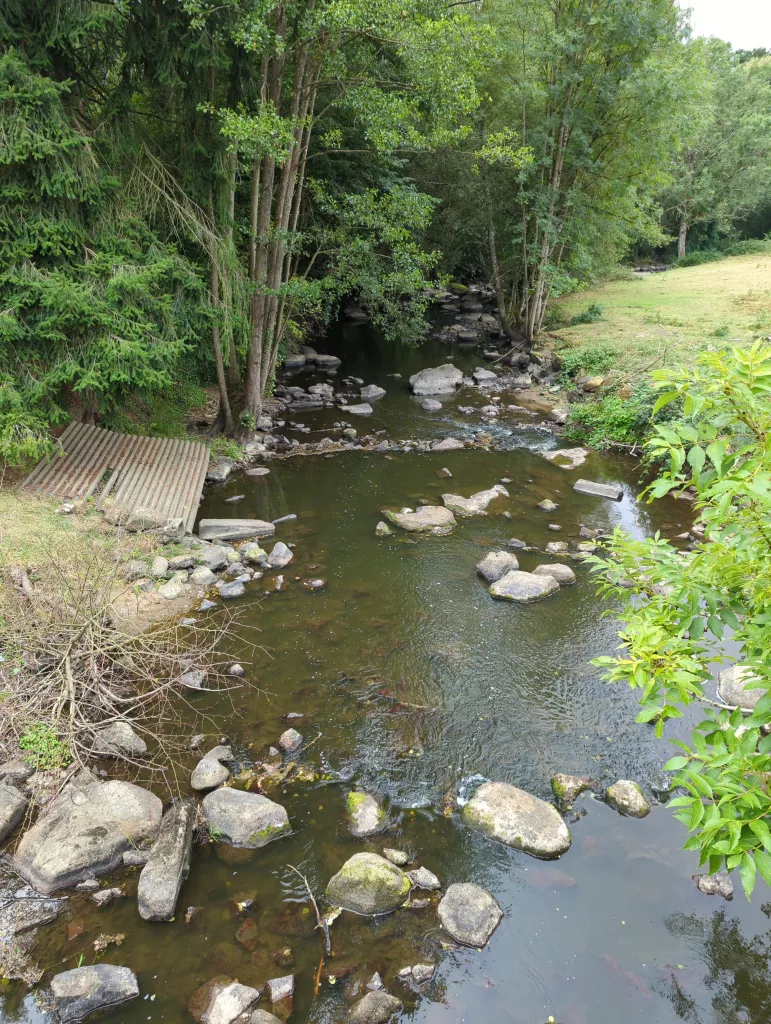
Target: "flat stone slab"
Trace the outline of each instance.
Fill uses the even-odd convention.
[[[559,590],[559,583],[551,575],[536,575],[532,573],[516,570],[509,572],[491,585],[489,592],[493,598],[518,603],[531,603],[545,598]]]
[[[518,788],[503,782],[487,782],[482,785],[463,808],[461,814],[464,823],[488,838],[542,859],[553,859],[562,855],[571,845],[570,831],[559,813],[554,806]]]
[[[372,414],[373,410],[372,406],[368,402],[341,406],[341,411],[349,414],[361,416],[367,416]]]
[[[457,883],[450,886],[436,910],[442,926],[457,943],[480,948],[485,945],[503,917],[503,912],[494,897],[484,889],[472,883]]]
[[[202,801],[203,811],[211,830],[230,846],[252,849],[261,848],[291,832],[288,816],[284,807],[262,795],[224,787],[207,794]]]
[[[736,664],[721,671],[718,675],[718,692],[723,701],[730,706],[736,706],[748,711],[752,711],[760,698],[766,694],[767,688],[744,688],[753,681],[762,682],[747,665]]]
[[[365,916],[373,916],[388,913],[403,905],[409,895],[411,887],[410,881],[402,870],[384,858],[374,853],[359,853],[350,858],[329,881],[326,892],[327,898],[331,904]]]
[[[502,497],[509,497],[506,488],[499,484],[491,488],[475,493],[468,498],[453,494],[442,494],[442,500],[446,508],[456,514],[464,517],[484,514],[492,501]]]
[[[603,497],[618,501],[623,498],[623,487],[618,484],[605,484],[597,482],[580,479],[574,483],[573,488],[576,492],[593,496]]]
[[[413,512],[405,513],[385,511],[384,515],[393,523],[408,532],[424,533],[439,536],[448,535],[457,524],[454,516],[450,510],[446,507],[426,505]]]
[[[245,540],[264,537],[273,536],[276,530],[275,525],[265,521],[254,519],[202,519],[199,524],[198,535],[203,540]]]
[[[80,1021],[95,1013],[108,1010],[129,1002],[139,997],[139,989],[135,973],[126,967],[101,963],[73,969],[54,976],[50,988],[57,1020],[64,1024]]]
[[[139,879],[137,896],[139,913],[143,920],[156,921],[170,921],[175,915],[177,901],[181,887],[189,872],[192,843],[192,833],[197,810],[196,801],[191,798],[183,798],[176,801],[163,817],[158,838],[153,846]]]
[[[162,802],[153,793],[125,781],[113,780],[102,783],[88,777],[68,786],[46,806],[45,811],[22,838],[14,856],[14,870],[38,891],[47,894],[112,870],[119,866],[126,850],[147,845],[157,839],[162,817]]]

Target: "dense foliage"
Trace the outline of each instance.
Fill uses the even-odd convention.
[[[692,834],[685,847],[697,850],[710,871],[738,869],[748,896],[758,873],[771,886],[771,692],[771,584],[771,348],[758,342],[750,350],[703,354],[696,371],[656,371],[657,408],[682,401],[683,417],[655,427],[646,447],[650,456],[665,467],[647,490],[652,499],[693,488],[696,534],[704,539],[685,552],[659,536],[637,541],[618,529],[605,556],[591,559],[601,590],[621,605],[621,654],[597,659],[610,681],[622,681],[641,691],[639,722],[653,722],[658,735],[691,704],[708,703],[703,717],[686,740],[674,739],[681,752],[668,763],[682,792],[670,804]],[[739,709],[713,709],[707,688],[712,681],[711,664],[734,662],[729,652],[736,649],[735,661],[747,667],[746,686],[763,692],[750,715]]]

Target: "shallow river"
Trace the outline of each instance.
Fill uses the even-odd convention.
[[[297,1024],[344,1020],[346,999],[378,970],[388,990],[405,1000],[405,1018],[421,1023],[612,1024],[622,1021],[757,1024],[771,1020],[770,933],[761,889],[750,906],[738,891],[732,904],[701,895],[691,881],[697,858],[681,850],[685,832],[660,803],[645,820],[626,819],[590,795],[578,801],[571,849],[559,862],[541,862],[485,840],[442,811],[447,795],[464,797],[481,778],[510,781],[548,800],[554,772],[587,774],[607,785],[619,778],[636,779],[652,797],[669,752],[648,727],[635,725],[635,695],[603,684],[589,660],[614,648],[615,632],[579,563],[578,584],[530,607],[492,601],[473,568],[481,556],[515,536],[537,546],[576,534],[579,524],[678,534],[688,527],[689,507],[682,501],[637,506],[634,461],[595,455],[577,472],[554,467],[537,453],[560,443],[520,414],[510,414],[493,431],[505,450],[383,454],[358,452],[273,462],[265,479],[234,478],[206,497],[201,514],[299,518],[278,528],[277,538],[296,545],[283,592],[265,594],[268,575],[242,598],[240,635],[262,646],[254,654],[236,637],[230,653],[247,665],[247,677],[261,692],[235,691],[232,708],[211,702],[239,755],[261,758],[286,727],[286,713],[303,713],[296,725],[310,745],[303,763],[333,778],[289,786],[274,796],[289,810],[294,834],[248,855],[213,844],[197,848],[173,924],[143,924],[131,898],[96,913],[75,902],[71,917],[51,927],[46,941],[47,963],[93,961],[93,940],[100,931],[126,933],[122,947],[109,949],[103,960],[133,966],[145,998],[114,1015],[124,1024],[190,1021],[185,1003],[198,986],[221,972],[250,985],[292,972],[297,979],[294,1015]],[[444,949],[433,900],[428,907],[369,920],[344,913],[332,926],[333,953],[314,992],[322,940],[286,866],[300,867],[319,894],[347,857],[363,849],[380,852],[384,846],[403,848],[448,883],[473,880],[493,893],[506,915],[484,951]],[[387,429],[389,437],[467,436],[471,422],[453,409],[469,395],[448,400],[440,414],[425,414],[407,392],[408,374],[445,360],[450,350],[442,344],[380,353],[366,328],[347,328],[330,348],[345,357],[338,378],[350,372],[389,389],[363,429]],[[506,478],[511,497],[488,515],[462,520],[449,538],[374,538],[381,507],[411,505],[450,490],[467,495]],[[383,796],[394,824],[382,837],[362,843],[349,837],[343,815],[343,797],[354,782]],[[428,959],[440,965],[424,997],[413,1001],[394,977],[400,967]],[[578,476],[625,483],[621,503],[574,494],[571,484]],[[0,1016],[6,1022],[38,1019],[30,1000],[12,987]],[[248,913],[255,923],[247,948],[235,938]],[[334,413],[289,414],[316,428]],[[458,366],[475,366],[479,354],[454,351]],[[548,495],[560,505],[555,513],[542,513],[535,504]],[[300,580],[322,576],[327,589],[310,592]],[[273,958],[290,946],[293,966],[279,967]],[[204,908],[190,928],[183,919],[188,905]],[[523,552],[521,567],[532,569],[544,556]],[[254,906],[241,913],[234,903],[255,897]],[[246,498],[234,507],[222,499],[241,492]],[[126,872],[127,889],[134,893],[137,872]],[[316,378],[305,372],[296,378],[304,387]]]

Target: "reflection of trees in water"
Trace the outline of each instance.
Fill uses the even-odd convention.
[[[712,994],[711,1004],[716,1024],[767,1024],[771,1018],[771,930],[748,939],[743,936],[737,918],[728,917],[725,909],[715,913],[708,919],[686,914],[673,914],[665,922],[671,935],[700,940],[706,971],[703,983]],[[678,1016],[692,1024],[705,1024],[697,1011],[697,1002],[685,992],[685,981],[679,971],[673,973],[671,999]],[[771,918],[771,904],[763,904],[762,911]]]

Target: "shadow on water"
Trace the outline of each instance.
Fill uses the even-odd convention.
[[[688,527],[689,506],[675,500],[637,506],[634,462],[596,454],[577,472],[556,468],[538,454],[559,441],[514,409],[494,429],[503,450],[381,454],[357,452],[273,462],[267,478],[238,477],[207,494],[200,514],[298,518],[279,527],[277,538],[295,546],[279,593],[270,574],[250,586],[227,654],[244,662],[253,690],[236,691],[232,708],[204,696],[242,757],[262,759],[285,727],[288,712],[304,714],[296,725],[311,745],[302,759],[317,782],[284,786],[275,796],[289,810],[293,834],[257,852],[236,851],[214,843],[197,848],[173,923],[144,924],[135,911],[136,871],[124,872],[129,898],[98,911],[82,896],[72,896],[67,915],[41,933],[41,964],[69,967],[94,961],[93,942],[100,933],[125,934],[101,959],[134,967],[144,999],[115,1013],[122,1024],[188,1021],[187,1002],[197,987],[219,973],[256,985],[290,972],[298,977],[293,1022],[337,1022],[374,971],[405,1001],[405,1014],[416,1022],[478,1022],[614,1024],[621,1018],[661,1024],[761,1024],[769,1004],[769,932],[761,908],[738,897],[728,912],[716,907],[691,884],[696,858],[682,851],[682,829],[660,805],[643,821],[623,818],[591,795],[580,802],[570,851],[557,863],[541,862],[485,841],[442,810],[480,778],[504,779],[547,799],[555,771],[589,774],[601,784],[632,777],[651,790],[669,753],[647,727],[636,726],[634,694],[602,684],[589,659],[614,649],[616,638],[581,564],[574,563],[579,581],[540,604],[519,607],[492,601],[475,572],[476,561],[514,536],[542,549],[549,540],[576,537],[580,525],[676,535]],[[434,894],[424,909],[405,909],[373,921],[345,913],[332,926],[334,954],[319,973],[321,937],[288,865],[298,866],[318,894],[348,855],[385,846],[402,848],[444,882],[473,880],[492,891],[507,915],[484,951],[447,949],[437,923]],[[390,437],[466,435],[480,422],[456,413],[469,394],[451,398],[438,416],[425,415],[406,389],[408,373],[458,354],[434,340],[427,349],[384,350],[359,326],[337,339],[347,372],[388,388],[365,430],[386,430]],[[506,478],[510,496],[444,538],[374,537],[381,508],[436,501],[448,490],[467,495]],[[343,798],[353,782],[381,795],[392,822],[385,835],[363,843],[351,839],[343,818]],[[422,960],[441,965],[421,999],[412,998],[394,977],[399,968]],[[619,504],[576,494],[571,487],[577,476],[624,482],[625,496]],[[20,985],[0,996],[0,1020],[7,1023],[38,1019]],[[524,570],[549,559],[535,552],[521,553]],[[303,416],[314,429],[331,417],[323,412]],[[310,592],[302,581],[323,577],[327,588]],[[558,511],[544,514],[536,504],[548,495]],[[479,352],[462,356],[464,369],[479,364]],[[236,493],[246,495],[235,509],[223,500]],[[317,377],[308,372],[298,378],[304,387]],[[260,649],[248,654],[255,628]],[[201,908],[186,923],[186,907]]]

